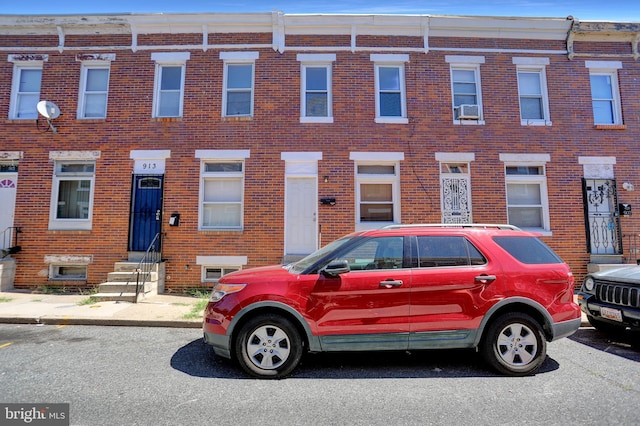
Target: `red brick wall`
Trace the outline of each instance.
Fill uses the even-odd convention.
[[[569,61],[566,55],[443,51],[412,53],[406,67],[407,110],[410,124],[375,124],[374,71],[369,52],[337,52],[333,68],[333,124],[300,124],[300,65],[293,50],[281,54],[270,49],[259,49],[255,73],[254,118],[243,120],[221,118],[223,64],[216,49],[192,50],[187,62],[183,118],[164,120],[151,119],[154,79],[152,51],[121,50],[79,53],[117,53],[111,67],[107,120],[76,120],[80,66],[74,57],[80,52],[51,50],[43,69],[42,98],[56,102],[64,114],[55,121],[59,133],[40,132],[33,121],[0,121],[0,151],[23,151],[24,159],[20,162],[15,223],[23,228],[16,279],[17,287],[49,285],[44,255],[51,254],[92,255],[86,286],[93,286],[105,281],[115,262],[127,258],[132,165],[130,150],[171,150],[171,157],[166,162],[163,229],[168,291],[201,286],[197,255],[248,256],[248,267],[280,262],[283,254],[284,164],[279,155],[284,151],[322,151],[318,167],[318,197],[336,197],[336,206],[318,206],[323,244],[354,230],[354,165],[348,154],[355,151],[403,152],[406,159],[400,163],[402,220],[406,223],[441,221],[438,152],[475,152],[470,168],[474,222],[507,222],[504,170],[499,153],[549,153],[547,172],[552,236],[543,238],[570,264],[579,281],[589,260],[586,245],[581,188],[582,167],[578,162],[578,156],[616,156],[615,173],[620,188],[625,180],[638,186],[640,115],[640,65],[631,59],[624,59],[619,75],[626,130],[594,130],[586,57]],[[200,161],[195,156],[195,149],[250,149],[245,169],[244,231],[198,231],[198,214]],[[96,163],[93,225],[90,231],[48,231],[53,167],[49,151],[101,151]],[[485,56],[481,71],[485,125],[461,126],[452,124],[450,76],[445,54]],[[521,127],[514,57],[544,56],[551,59],[546,71],[553,127]],[[464,39],[432,39],[431,46],[525,49],[565,49],[564,43],[555,41]],[[8,117],[13,63],[0,62],[0,116]],[[358,37],[371,46],[419,46],[421,38]],[[289,45],[342,45],[349,37],[287,37]],[[139,36],[139,43],[201,43],[195,36]],[[4,39],[2,43],[24,46],[57,45],[42,36]],[[92,36],[90,45],[107,45],[131,42],[124,36]],[[640,234],[639,213],[622,220],[623,234]],[[630,203],[640,212],[639,192],[619,191],[620,202]],[[246,42],[271,42],[264,34],[244,34],[237,36]],[[181,212],[180,227],[167,226],[170,213]],[[209,42],[230,42],[235,36],[209,34]],[[602,49],[621,50],[601,43]],[[70,36],[69,43],[81,44]]]

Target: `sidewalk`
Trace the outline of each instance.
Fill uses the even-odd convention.
[[[27,291],[16,290],[12,291],[0,292],[0,323],[63,325],[100,325],[123,326],[202,328],[202,311],[194,318],[192,313],[196,304],[200,299],[186,295],[162,294],[150,297],[138,303],[122,302],[99,302],[91,304],[79,304],[88,299],[88,295],[61,295],[32,293]],[[581,326],[590,327],[583,312]]]
[[[89,304],[81,304],[87,301],[89,295],[67,295],[41,294],[18,290],[0,292],[0,323],[63,325],[100,325],[162,327],[202,328],[202,311],[194,319],[192,312],[196,304],[200,299],[186,295],[178,295],[162,294],[147,298],[137,303],[108,301]]]

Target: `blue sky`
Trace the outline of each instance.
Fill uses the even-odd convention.
[[[340,0],[334,3],[324,0],[108,0],[104,1],[68,0],[61,1],[44,0],[11,1],[5,0],[0,8],[0,14],[94,14],[112,13],[233,12],[269,12],[275,9],[291,14],[305,13],[406,14],[476,15],[495,16],[548,17],[564,18],[571,15],[580,20],[597,20],[635,22],[640,22],[640,1],[636,0],[487,0],[465,1],[440,0]]]

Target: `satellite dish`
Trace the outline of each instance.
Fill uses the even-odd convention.
[[[51,129],[53,133],[56,133],[57,131],[56,127],[52,124],[51,120],[52,120],[60,116],[60,109],[54,102],[44,100],[37,103],[37,110],[40,114],[46,118],[49,128],[44,131]]]
[[[50,101],[43,100],[37,103],[37,109],[40,114],[49,120],[57,118],[60,114],[60,110],[56,104]]]

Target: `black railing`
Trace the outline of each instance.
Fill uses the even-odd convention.
[[[152,272],[155,267],[161,260],[161,254],[160,250],[161,244],[161,234],[157,233],[140,261],[135,269],[136,275],[136,295],[135,299],[136,303],[142,287],[143,290],[145,285],[150,278]]]
[[[22,232],[21,227],[7,227],[2,233],[0,239],[1,244],[0,258],[3,258],[9,255],[17,253],[21,251],[21,247],[18,242],[18,235]]]

